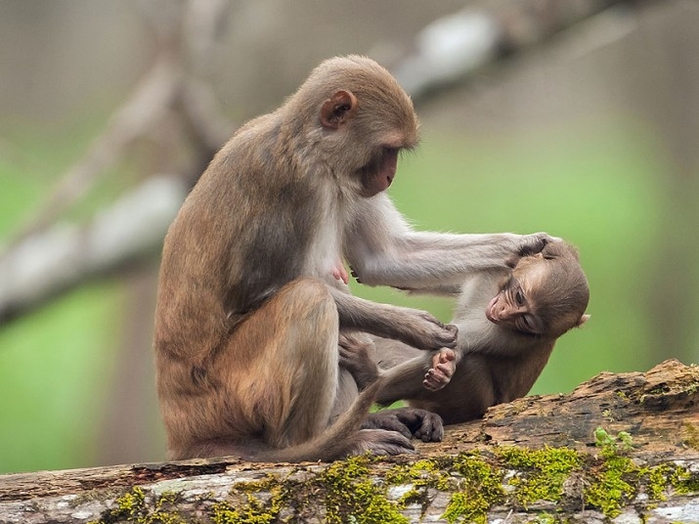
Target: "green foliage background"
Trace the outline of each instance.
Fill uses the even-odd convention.
[[[546,231],[577,244],[591,286],[590,323],[562,338],[532,393],[565,392],[602,370],[621,371],[646,369],[655,362],[649,347],[648,316],[639,282],[648,277],[651,248],[662,208],[659,173],[661,160],[650,139],[624,123],[592,122],[576,128],[535,130],[527,139],[505,140],[500,137],[448,136],[426,129],[422,147],[402,159],[399,175],[390,191],[396,203],[418,228],[459,232]],[[84,287],[0,329],[0,472],[63,468],[92,464],[110,387],[123,305],[121,283],[110,281]],[[50,185],[51,177],[76,158],[89,139],[89,127],[70,133],[57,132],[38,141],[34,133],[13,138],[16,148],[24,152],[22,162],[0,157],[0,239],[10,233]],[[450,303],[442,299],[418,299],[390,291],[354,286],[357,293],[374,299],[428,308],[444,320],[450,319]],[[87,206],[98,207],[125,186],[127,178],[116,172]]]

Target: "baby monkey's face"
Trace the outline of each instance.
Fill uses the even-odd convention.
[[[504,281],[497,295],[491,300],[486,308],[485,315],[489,321],[525,335],[554,338],[558,337],[573,327],[581,325],[590,317],[584,314],[589,298],[588,284],[580,266],[575,248],[564,242],[559,241],[547,244],[542,252],[521,258]]]
[[[491,300],[486,309],[485,314],[489,321],[528,335],[542,335],[544,331],[544,324],[537,313],[537,292],[542,286],[542,280],[546,278],[548,268],[544,256],[540,253],[521,258],[510,275],[503,283],[497,295]]]

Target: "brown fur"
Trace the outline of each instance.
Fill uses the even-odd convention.
[[[351,296],[345,285],[331,276],[342,275],[337,259],[346,259],[365,282],[429,291],[476,271],[505,266],[508,258],[524,249],[540,251],[549,239],[546,235],[452,235],[413,232],[384,193],[395,175],[399,150],[416,146],[419,125],[410,99],[386,70],[367,58],[352,56],[328,60],[315,69],[301,87],[277,110],[246,123],[217,154],[181,208],[166,237],[163,252],[155,327],[155,354],[158,392],[172,458],[234,454],[257,460],[327,460],[367,450],[386,454],[412,449],[408,439],[393,431],[357,430],[365,416],[375,385],[359,396],[338,378],[338,329],[356,329],[426,349],[454,346],[457,328],[443,325],[426,312],[374,303]],[[333,417],[350,406],[349,411],[328,429]]]
[[[440,415],[447,425],[480,417],[488,407],[524,396],[531,388],[546,364],[558,337],[587,320],[585,313],[589,298],[588,284],[579,264],[576,249],[563,242],[548,243],[540,254],[523,258],[513,271],[484,272],[467,280],[463,287],[453,322],[459,327],[459,339],[452,364],[457,368],[447,369],[448,377],[437,391],[423,388],[426,373],[434,369],[434,355],[421,353],[399,342],[377,339],[374,352],[369,354],[365,349],[345,348],[344,359],[350,363],[349,367],[362,381],[380,366],[383,385],[378,395],[378,403],[389,404],[401,399],[409,401],[410,406],[431,411]],[[484,313],[492,298],[503,292],[513,276],[521,281],[534,274],[538,275],[531,291],[531,307],[546,329],[538,335],[520,332],[512,322],[493,323],[487,319]]]

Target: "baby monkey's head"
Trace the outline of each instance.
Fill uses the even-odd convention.
[[[540,253],[522,257],[514,267],[509,278],[505,281],[497,295],[491,300],[486,309],[486,317],[492,322],[528,335],[546,338],[557,338],[572,328],[583,325],[590,317],[584,313],[589,301],[589,289],[587,280],[580,266],[577,252],[574,247],[562,241],[549,242]]]

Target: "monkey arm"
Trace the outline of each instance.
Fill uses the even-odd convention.
[[[438,349],[444,347],[454,347],[456,343],[457,331],[456,327],[451,325],[445,325],[427,312],[409,308],[377,303],[356,297],[336,288],[328,286],[337,308],[341,328],[362,331],[382,337],[399,340],[411,346],[421,349]]]
[[[457,234],[414,231],[383,192],[374,197],[357,202],[353,211],[352,230],[345,232],[345,255],[361,283],[372,285],[385,285],[413,291],[432,292],[450,292],[468,275],[478,271],[507,267],[512,258],[525,253],[539,252],[552,238],[545,234],[519,235],[509,233],[495,234]]]

